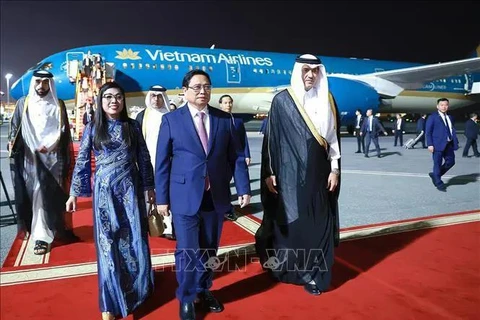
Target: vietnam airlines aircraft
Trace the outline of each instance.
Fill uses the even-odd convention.
[[[168,89],[169,98],[178,102],[181,97],[181,85],[184,74],[191,69],[202,69],[210,74],[213,87],[211,105],[216,106],[219,96],[223,94],[230,94],[235,102],[235,112],[252,114],[267,113],[274,95],[289,85],[291,73],[296,54],[220,49],[164,46],[159,45],[121,44],[112,44],[81,47],[56,53],[44,59],[30,69],[12,85],[11,94],[16,100],[27,93],[33,70],[41,69],[48,70],[54,74],[59,98],[63,99],[71,108],[74,104],[78,71],[85,55],[89,52],[93,55],[100,55],[105,67],[105,72],[122,85],[127,91],[127,106],[143,106],[146,93],[151,85],[160,84]],[[439,97],[449,97],[451,108],[463,107],[477,102],[480,95],[480,45],[472,58],[430,65],[365,59],[328,57],[319,55],[328,72],[330,89],[338,105],[343,125],[352,125],[357,107],[363,110],[371,108],[376,112],[414,112],[431,111]]]

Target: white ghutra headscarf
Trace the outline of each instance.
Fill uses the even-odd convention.
[[[338,142],[337,133],[335,128],[336,120],[332,111],[332,107],[329,100],[329,89],[327,76],[325,68],[320,59],[313,55],[309,54],[305,54],[296,58],[291,77],[291,87],[299,102],[304,105],[298,107],[303,107],[320,135],[326,139],[330,146],[330,150],[329,154],[332,161],[332,167],[338,168],[338,160],[340,157],[340,150]],[[319,67],[319,72],[315,82],[310,90],[306,91],[302,76],[302,67],[306,65],[312,69]]]
[[[44,146],[50,151],[54,150],[60,138],[61,131],[65,130],[65,124],[62,123],[60,105],[56,94],[55,85],[53,80],[53,76],[50,72],[42,70],[34,71],[30,84],[27,104],[23,108],[27,108],[25,115],[22,119],[22,135],[28,148],[34,153],[35,150]],[[36,91],[36,87],[42,85],[35,82],[38,80],[48,80],[49,84],[49,92],[41,98]]]
[[[170,112],[169,107],[169,101],[168,97],[166,93],[166,88],[159,85],[156,85],[151,87],[147,94],[145,99],[145,103],[146,107],[142,124],[142,132],[147,145],[147,149],[148,149],[151,156],[151,161],[154,168],[155,168],[156,149],[157,145],[158,136],[163,115]],[[161,95],[163,101],[163,105],[159,108],[152,106],[151,102],[151,98],[153,94],[157,95]]]

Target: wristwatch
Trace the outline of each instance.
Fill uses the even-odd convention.
[[[335,168],[331,170],[331,174],[332,173],[336,175],[340,175],[340,170],[336,168]]]

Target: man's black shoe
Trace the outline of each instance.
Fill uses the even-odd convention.
[[[321,292],[316,285],[317,284],[306,284],[305,283],[304,288],[309,294],[316,295],[320,295],[322,294],[322,290]]]
[[[216,313],[223,312],[224,308],[223,304],[217,300],[209,290],[207,290],[202,293],[199,293],[198,296],[204,308],[211,312]]]
[[[231,212],[225,214],[225,219],[229,220],[230,221],[235,221],[239,218],[238,217],[233,209]]]
[[[437,190],[444,192],[448,191],[446,189],[446,187],[443,183],[442,185],[437,186]]]
[[[192,302],[188,303],[180,303],[180,313],[179,311],[180,319],[183,320],[195,320],[195,310],[194,303]]]

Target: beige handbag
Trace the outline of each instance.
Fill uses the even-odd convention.
[[[163,221],[163,215],[159,214],[157,210],[156,205],[149,204],[149,213],[148,220],[149,232],[150,236],[154,237],[158,237],[162,236],[165,228]]]

